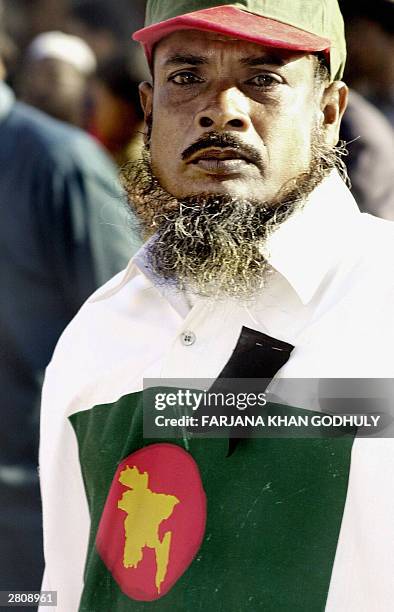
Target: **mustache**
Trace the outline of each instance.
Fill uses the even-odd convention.
[[[212,131],[214,132],[206,133],[191,145],[184,150],[181,157],[183,161],[202,150],[212,147],[221,148],[231,148],[236,149],[251,162],[254,164],[263,172],[264,168],[264,161],[259,151],[255,147],[246,144],[242,142],[241,138],[229,133],[221,133]]]

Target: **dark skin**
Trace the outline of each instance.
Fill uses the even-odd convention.
[[[292,179],[307,169],[311,159],[311,141],[314,130],[318,129],[326,143],[333,146],[337,143],[340,121],[347,104],[347,86],[340,81],[317,85],[315,75],[316,62],[313,55],[266,48],[260,45],[207,32],[191,31],[177,31],[164,39],[156,46],[154,60],[154,86],[146,82],[139,87],[146,124],[151,123],[150,145],[153,171],[165,189],[178,198],[204,192],[229,194],[238,197],[250,197],[265,201],[271,199]],[[195,156],[182,158],[184,151],[205,134],[213,131],[236,136],[240,142],[253,148],[260,154],[261,164],[252,163],[241,149],[209,147]]]

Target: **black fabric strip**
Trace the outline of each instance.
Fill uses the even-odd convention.
[[[235,348],[229,360],[210,389],[209,392],[241,392],[237,379],[255,379],[248,385],[247,392],[264,393],[272,379],[288,360],[294,347],[290,344],[269,336],[261,332],[243,326]],[[237,437],[229,437],[228,457],[233,453],[239,441]]]

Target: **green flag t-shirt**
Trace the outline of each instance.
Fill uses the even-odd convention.
[[[303,208],[287,220],[270,238],[268,253],[272,271],[263,290],[252,303],[192,297],[156,281],[146,264],[143,249],[133,258],[125,274],[118,275],[90,298],[64,333],[47,370],[43,394],[41,426],[40,475],[43,500],[45,567],[43,590],[57,591],[57,612],[391,612],[394,599],[394,445],[392,439],[361,439],[349,430],[335,436],[242,439],[230,446],[228,438],[149,438],[143,428],[143,379],[216,379],[230,359],[243,327],[294,346],[287,362],[278,371],[275,378],[393,378],[394,331],[394,232],[390,224],[360,213],[347,188],[335,172],[314,190]],[[317,396],[308,407],[291,401],[281,407],[288,416],[324,411]]]

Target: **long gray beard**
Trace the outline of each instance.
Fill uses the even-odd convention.
[[[230,297],[245,301],[251,300],[264,285],[270,271],[266,250],[267,239],[282,223],[303,206],[307,197],[336,166],[344,164],[339,157],[343,152],[320,145],[314,145],[312,159],[309,169],[286,184],[273,200],[267,202],[206,193],[178,199],[166,192],[152,172],[149,151],[145,149],[141,160],[127,164],[122,170],[121,177],[128,196],[130,205],[139,220],[146,237],[155,234],[147,249],[148,264],[157,276],[181,289],[187,289],[200,296]]]

